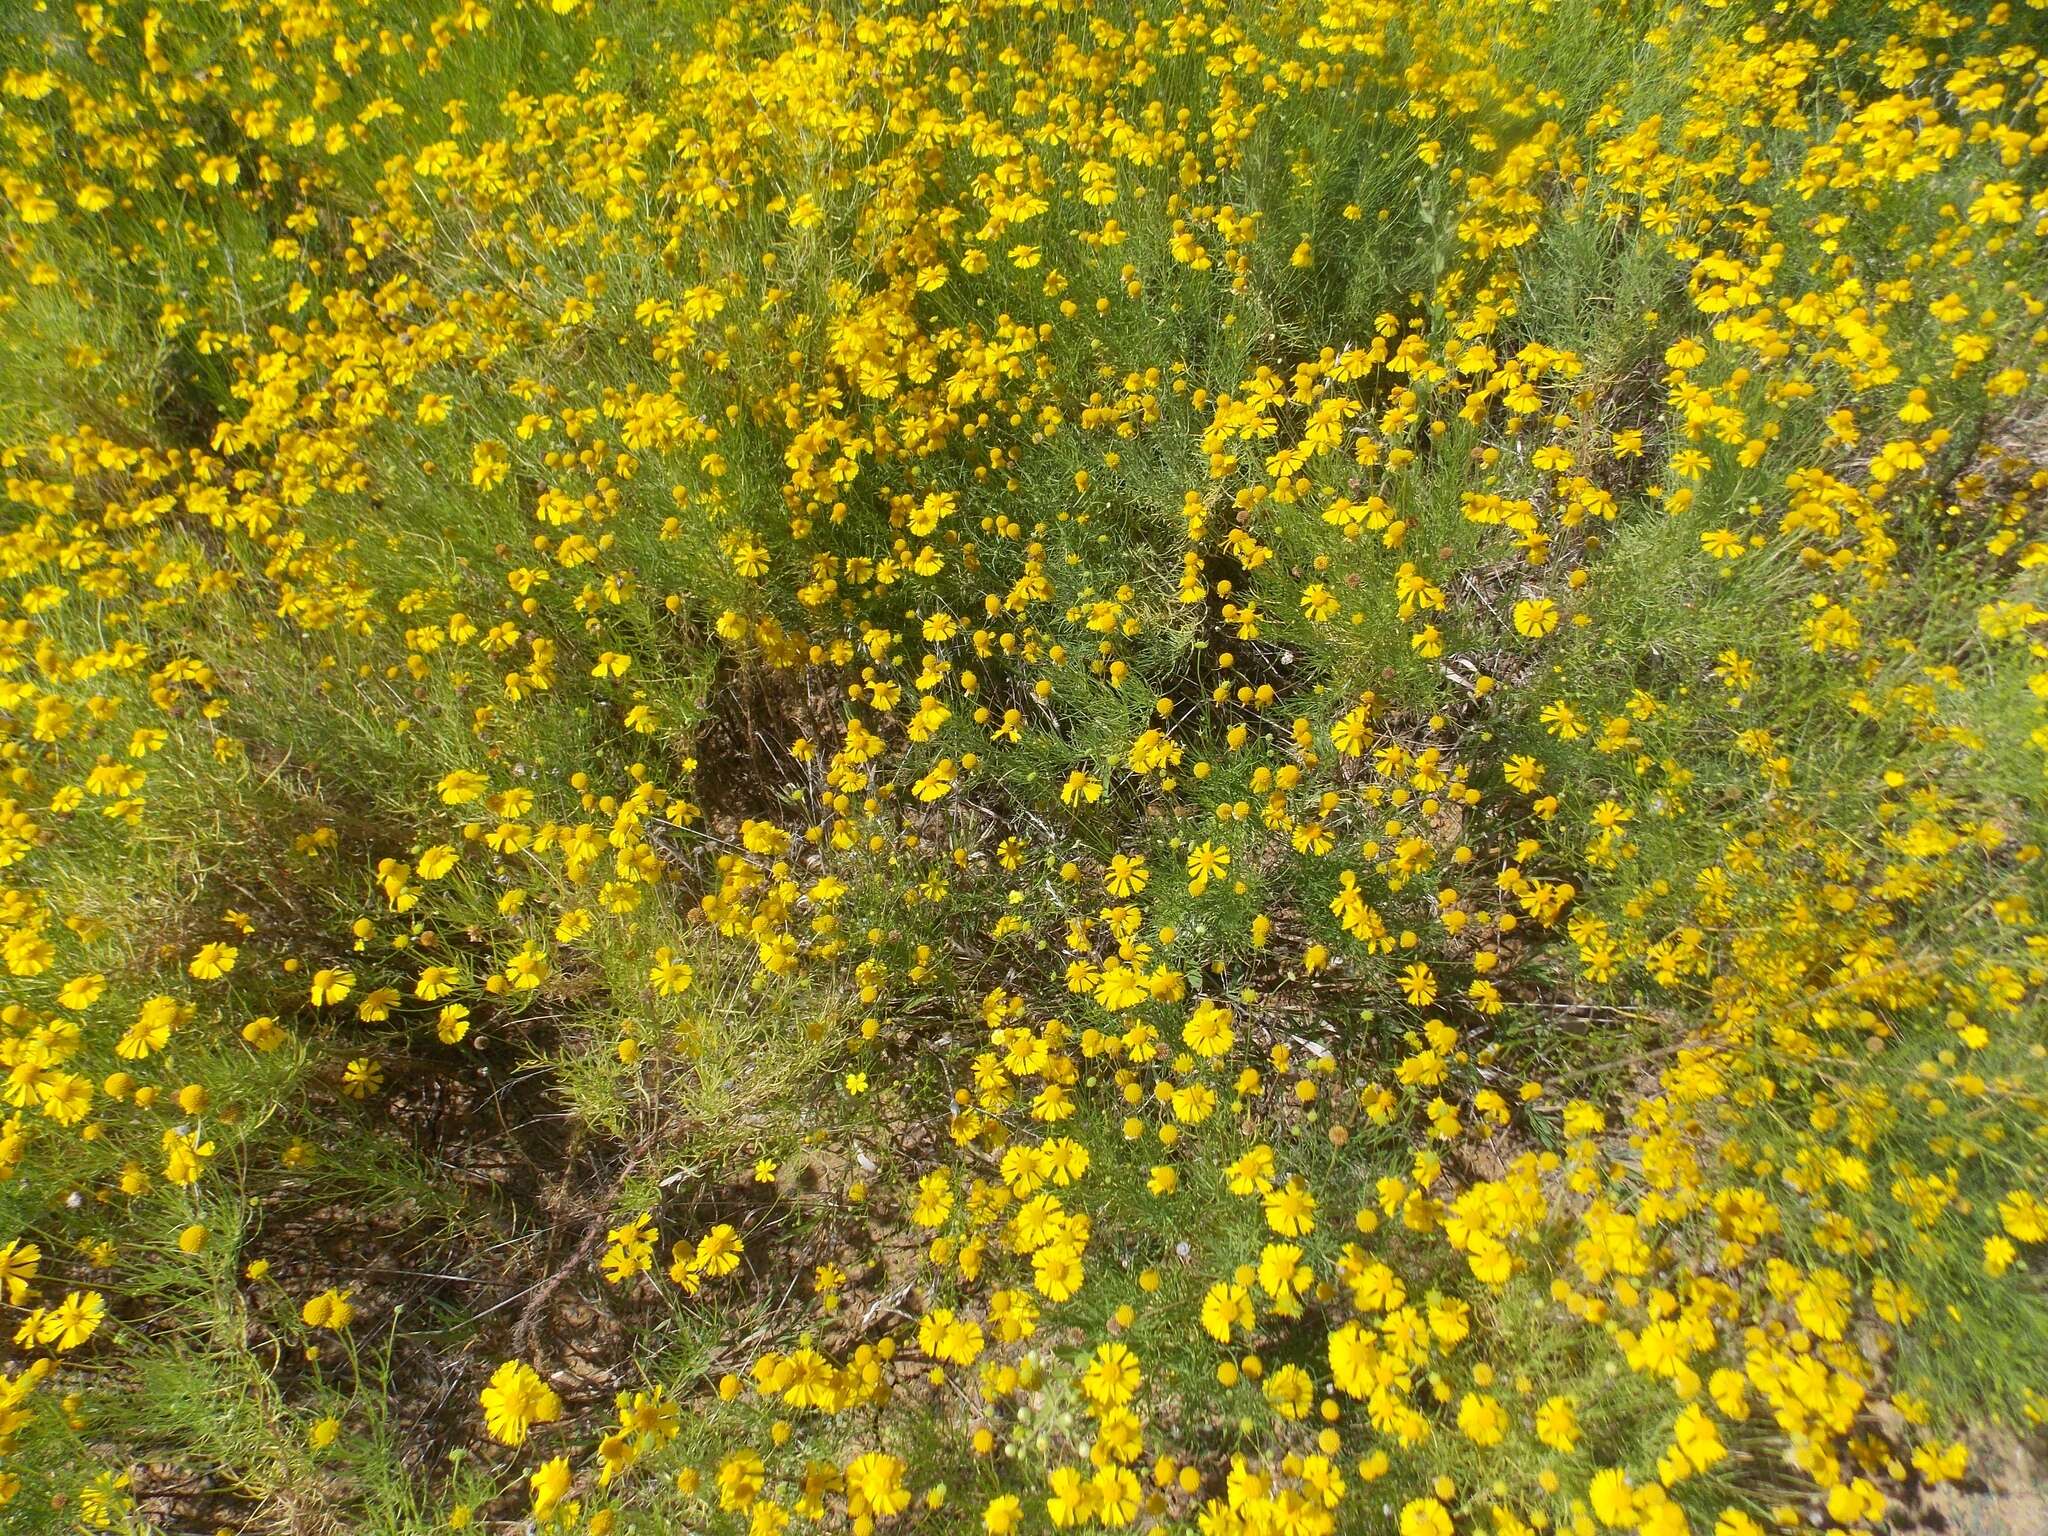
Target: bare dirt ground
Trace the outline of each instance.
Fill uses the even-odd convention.
[[[1942,1487],[1929,1502],[1928,1529],[1944,1532],[1946,1536],[2048,1536],[2048,1462],[2039,1443],[2029,1446],[2006,1435],[1987,1436],[1978,1448],[1973,1475],[1966,1484]]]

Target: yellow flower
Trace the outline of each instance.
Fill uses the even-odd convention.
[[[721,1223],[711,1229],[696,1245],[692,1265],[699,1272],[714,1277],[729,1275],[738,1268],[745,1247],[738,1233],[730,1224]]]
[[[59,1304],[44,1318],[39,1333],[40,1341],[62,1351],[74,1349],[92,1337],[106,1313],[105,1298],[97,1291],[75,1291],[68,1291]]]
[[[88,974],[72,978],[65,983],[58,993],[58,1001],[61,1006],[69,1010],[82,1012],[91,1007],[106,990],[106,978],[98,974]]]
[[[1594,1514],[1602,1524],[1612,1529],[1634,1524],[1636,1504],[1635,1496],[1624,1471],[1608,1467],[1597,1472],[1589,1485],[1588,1498]]]
[[[1182,1031],[1183,1040],[1199,1057],[1214,1058],[1227,1054],[1235,1043],[1236,1035],[1231,1026],[1232,1009],[1205,998],[1198,1005]]]
[[[1371,739],[1368,711],[1361,705],[1350,710],[1333,725],[1331,735],[1333,744],[1339,752],[1348,757],[1356,757],[1362,754]]]
[[[1468,1392],[1461,1398],[1457,1419],[1459,1430],[1475,1444],[1484,1447],[1498,1445],[1506,1437],[1507,1415],[1496,1399],[1489,1395]]]
[[[546,1521],[569,1491],[573,1481],[573,1473],[566,1457],[556,1456],[542,1463],[531,1473],[528,1480],[532,1499],[533,1516],[538,1521]]]
[[[1228,871],[1231,861],[1231,855],[1227,847],[1204,840],[1188,854],[1187,870],[1190,877],[1189,894],[1199,896],[1207,889],[1210,881]]]
[[[1531,638],[1539,638],[1549,635],[1557,628],[1560,616],[1556,603],[1547,597],[1517,600],[1512,611],[1513,624],[1518,634]]]
[[[1435,1498],[1424,1497],[1408,1501],[1402,1508],[1399,1517],[1400,1536],[1453,1536],[1453,1525],[1449,1514],[1444,1505]]]
[[[439,781],[438,790],[443,803],[452,806],[470,803],[480,798],[488,787],[488,780],[482,775],[471,770],[459,769],[450,772]]]
[[[188,973],[197,980],[210,981],[222,979],[234,969],[239,952],[235,946],[220,942],[210,942],[202,945],[188,966]]]
[[[330,1288],[308,1299],[301,1308],[301,1319],[308,1327],[341,1333],[349,1326],[355,1316],[355,1308],[348,1298],[348,1292]]]
[[[534,1425],[553,1421],[561,1415],[560,1397],[524,1361],[507,1361],[498,1366],[481,1395],[488,1433],[502,1444],[522,1445]]]
[[[1998,1211],[2005,1233],[2020,1242],[2035,1243],[2048,1240],[2048,1209],[2028,1191],[2013,1191],[1999,1202]]]
[[[38,1272],[42,1256],[40,1248],[34,1242],[25,1242],[20,1239],[10,1239],[0,1245],[0,1289],[9,1305],[19,1307],[23,1306]]]
[[[1569,1453],[1575,1449],[1580,1433],[1576,1412],[1571,1400],[1563,1396],[1551,1396],[1537,1410],[1535,1421],[1536,1436],[1542,1444],[1561,1453]]]
[[[1139,1358],[1125,1345],[1116,1341],[1099,1345],[1081,1381],[1082,1393],[1099,1408],[1120,1407],[1132,1401],[1142,1380]]]
[[[321,968],[314,973],[309,992],[310,1002],[316,1007],[337,1005],[348,997],[355,983],[355,977],[352,971],[336,968]]]
[[[955,784],[956,771],[953,759],[949,757],[941,759],[913,784],[913,792],[918,800],[929,803],[939,800],[951,792]]]
[[[868,1515],[887,1519],[902,1512],[911,1503],[911,1494],[903,1480],[907,1465],[899,1458],[882,1452],[868,1452],[857,1457],[846,1467],[845,1478],[849,1496],[849,1508],[857,1516]]]

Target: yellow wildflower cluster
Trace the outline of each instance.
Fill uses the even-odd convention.
[[[2048,858],[2048,15],[2037,1],[1488,0],[1431,12],[1375,0],[679,6],[618,0],[112,0],[33,12],[0,46],[0,966],[0,1506],[26,1530],[324,1529],[1199,1531],[1204,1536],[1877,1532],[2048,1416]]]

